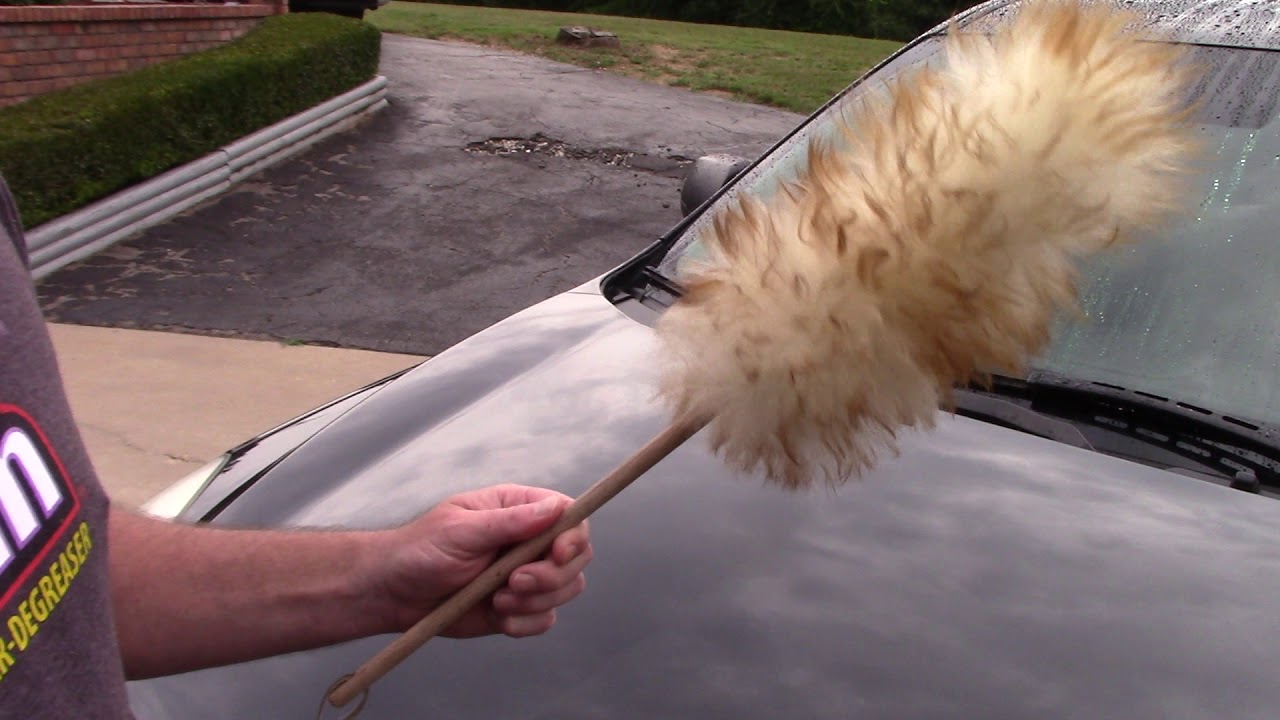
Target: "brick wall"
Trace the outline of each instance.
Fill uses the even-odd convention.
[[[216,46],[242,36],[268,16],[286,11],[283,0],[269,0],[260,3],[240,5],[188,4],[89,6],[0,6],[0,107],[92,79],[117,74]]]

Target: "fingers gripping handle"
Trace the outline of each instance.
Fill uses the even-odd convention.
[[[514,547],[483,572],[355,671],[348,679],[339,683],[327,696],[334,707],[342,707],[367,691],[369,687],[424,644],[504,585],[511,573],[518,568],[543,556],[558,535],[580,524],[612,498],[704,427],[707,420],[685,417],[674,422],[609,474],[588,489],[571,504],[552,527],[537,536]]]

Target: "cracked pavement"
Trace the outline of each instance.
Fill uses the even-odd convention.
[[[384,35],[382,71],[391,81],[388,107],[360,126],[321,143],[211,202],[46,278],[38,288],[44,313],[54,323],[152,329],[432,355],[520,309],[594,278],[639,252],[678,221],[680,179],[688,159],[712,153],[758,156],[799,122],[801,116],[484,47]],[[548,142],[555,152],[476,152],[490,140]],[[609,164],[618,152],[632,153],[625,162]]]

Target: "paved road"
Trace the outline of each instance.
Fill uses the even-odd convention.
[[[49,320],[82,325],[181,330],[214,335],[301,340],[310,343],[429,355],[438,352],[499,319],[614,267],[650,243],[677,221],[679,182],[686,160],[712,151],[756,156],[799,121],[799,116],[497,50],[386,35],[381,71],[392,80],[391,106],[357,129],[330,139],[217,200],[46,279],[38,289]]]

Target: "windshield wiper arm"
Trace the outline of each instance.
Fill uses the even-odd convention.
[[[1088,450],[1094,450],[1093,446],[1075,425],[1012,402],[980,392],[962,390],[955,393],[954,404],[956,412],[961,415],[997,424]]]
[[[1239,418],[1176,399],[1112,384],[1078,379],[1044,371],[1034,371],[1025,379],[996,376],[987,392],[1017,401],[1033,411],[1084,426],[1094,427],[1157,447],[1213,470],[1244,487],[1262,485],[1280,488],[1280,426]]]

